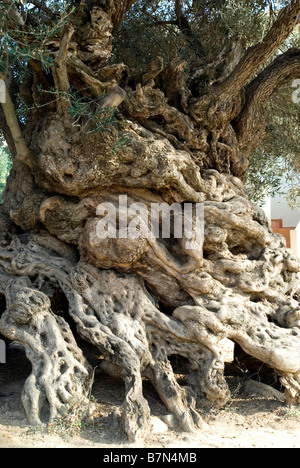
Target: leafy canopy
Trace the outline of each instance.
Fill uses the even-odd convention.
[[[157,56],[163,56],[166,63],[176,55],[186,61],[186,73],[190,74],[203,63],[212,63],[222,49],[226,38],[238,38],[246,48],[257,43],[264,37],[282,7],[286,5],[288,1],[260,0],[136,0],[119,29],[115,34],[111,62],[124,62],[130,68],[140,71],[140,77],[145,72],[150,62]],[[292,89],[290,85],[278,91],[269,104],[266,135],[260,147],[251,155],[248,179],[249,193],[254,201],[260,202],[265,195],[273,195],[281,191],[282,180],[287,179],[293,188],[289,194],[289,202],[294,206],[300,203],[299,174],[300,159],[298,139],[299,131],[300,105],[292,102]],[[61,32],[71,15],[80,2],[76,0],[49,0],[26,2],[13,0],[13,4],[23,16],[30,17],[31,21],[26,29],[17,26],[13,28],[9,27],[8,0],[0,2],[0,28],[0,71],[5,72],[9,65],[20,83],[29,72],[28,61],[32,59],[39,60],[44,71],[48,72],[53,64],[53,56],[51,52],[51,40]],[[8,167],[6,151],[0,153],[1,183],[4,184],[7,172],[3,167]],[[299,35],[295,32],[279,53],[291,47],[299,46]],[[22,120],[26,122],[26,110],[21,98],[18,105]],[[79,111],[84,106],[84,102],[74,102],[71,112]],[[86,0],[86,3],[101,3],[105,0]]]

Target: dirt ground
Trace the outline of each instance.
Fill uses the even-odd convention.
[[[0,364],[0,448],[119,448],[174,448],[178,449],[191,448],[300,448],[300,407],[288,408],[284,404],[273,397],[246,394],[244,390],[244,382],[249,379],[248,375],[237,377],[227,377],[233,395],[232,399],[224,409],[203,411],[203,415],[208,427],[196,434],[184,433],[178,429],[172,430],[162,421],[167,413],[165,406],[159,400],[149,381],[144,381],[144,394],[148,401],[152,412],[153,434],[143,443],[129,444],[123,434],[117,431],[113,423],[114,421],[110,414],[121,406],[124,396],[124,388],[122,382],[114,379],[96,370],[95,380],[92,392],[91,403],[94,409],[94,419],[80,423],[76,417],[66,421],[58,421],[46,428],[36,428],[29,426],[20,399],[22,389],[25,379],[30,373],[30,365],[21,350],[16,349],[7,354],[7,364]]]

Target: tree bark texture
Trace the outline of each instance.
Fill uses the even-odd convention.
[[[0,214],[0,293],[5,296],[7,307],[0,320],[0,332],[7,338],[21,342],[32,365],[32,372],[25,385],[22,400],[30,422],[40,424],[65,415],[79,404],[86,405],[92,377],[92,369],[75,341],[71,328],[64,319],[52,311],[51,300],[55,289],[62,290],[68,301],[68,312],[81,337],[98,348],[108,361],[117,365],[127,387],[122,416],[123,426],[130,440],[144,437],[150,429],[150,409],[143,395],[142,378],[149,378],[170,413],[174,414],[181,429],[194,431],[205,427],[198,405],[206,398],[212,405],[223,406],[231,397],[224,375],[225,361],[222,344],[225,338],[239,345],[245,352],[271,367],[280,377],[289,404],[300,404],[300,263],[281,237],[273,233],[262,210],[249,201],[244,184],[248,156],[264,131],[263,115],[266,102],[278,84],[299,75],[299,50],[284,54],[250,82],[257,70],[289,34],[299,11],[299,2],[292,1],[289,9],[284,9],[265,39],[256,50],[243,51],[241,45],[233,43],[205,70],[195,70],[193,76],[187,76],[184,62],[176,56],[166,65],[162,58],[156,58],[136,86],[123,78],[126,65],[108,63],[112,48],[112,34],[133,2],[129,1],[81,7],[52,46],[56,64],[47,76],[36,61],[31,60],[30,99],[37,105],[28,115],[24,136],[30,157],[25,165],[16,155]],[[120,195],[126,195],[129,203],[143,203],[149,212],[153,203],[204,203],[204,243],[189,250],[182,241],[174,238],[102,239],[97,236],[97,206],[107,202],[117,208]],[[94,118],[70,116],[70,85],[93,98],[90,108]],[[188,362],[187,387],[178,383],[169,358],[182,355]],[[109,117],[114,105],[118,107],[114,123],[106,126],[105,131],[94,131],[104,117]],[[44,106],[46,97],[53,85],[61,92],[57,103]],[[204,73],[213,77],[205,92],[195,91]],[[37,86],[43,81],[44,92]]]

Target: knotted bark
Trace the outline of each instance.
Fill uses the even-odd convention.
[[[294,0],[282,12],[262,42],[246,51],[239,42],[226,43],[223,50],[215,60],[187,73],[187,63],[176,54],[167,62],[156,56],[143,72],[136,73],[126,64],[109,62],[112,50],[112,36],[132,2],[81,2],[59,37],[50,38],[49,46],[55,62],[51,73],[45,74],[38,60],[31,60],[29,65],[32,75],[27,82],[28,113],[22,147],[26,144],[30,156],[24,166],[13,127],[2,126],[14,154],[14,164],[4,196],[4,206],[0,213],[0,294],[5,296],[7,307],[0,320],[0,333],[7,338],[22,343],[33,370],[25,385],[22,400],[30,423],[41,424],[66,415],[78,405],[85,407],[92,382],[92,369],[75,341],[71,328],[50,306],[54,290],[60,290],[67,297],[69,321],[75,324],[80,337],[97,347],[106,360],[117,368],[125,383],[126,395],[122,410],[122,426],[132,442],[145,436],[150,429],[150,409],[143,395],[142,379],[149,379],[169,412],[174,415],[180,427],[189,432],[206,428],[200,410],[203,400],[220,407],[230,400],[230,392],[224,375],[225,363],[224,343],[236,343],[248,354],[266,364],[279,375],[289,404],[300,404],[300,263],[278,235],[273,233],[262,210],[249,201],[244,183],[249,154],[264,131],[263,119],[254,123],[255,114],[263,115],[267,100],[275,89],[274,76],[280,76],[281,83],[298,76],[299,51],[284,54],[251,82],[251,78],[287,37],[294,27],[299,9],[299,1]],[[120,237],[123,211],[115,219],[116,237],[102,238],[97,230],[104,213],[100,214],[98,207],[109,206],[118,212],[120,198],[125,196],[129,206],[136,205],[135,210],[127,213],[129,222],[142,226],[138,205],[148,220],[153,205],[181,208],[180,223],[185,221],[184,208],[188,202],[195,212],[197,203],[204,207],[203,235],[177,236],[173,225],[168,236]],[[180,385],[171,364],[172,356],[183,356],[187,363],[187,386]],[[181,29],[185,19],[177,1],[177,24]],[[46,102],[55,83],[58,101]],[[88,105],[88,112],[75,115],[76,105]],[[80,101],[74,103],[70,87],[81,95]]]

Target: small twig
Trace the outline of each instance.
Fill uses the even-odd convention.
[[[43,1],[39,2],[41,1],[34,0],[30,0],[30,3],[35,6],[34,7],[33,10],[35,9],[39,9],[40,11],[44,11],[47,15],[49,17],[53,19],[57,18],[56,17],[56,16],[51,9],[46,6]]]
[[[92,389],[94,383],[95,377],[95,372],[98,366],[97,366],[93,368],[93,371],[89,387],[88,397],[88,401],[85,413],[85,417],[88,413],[90,405],[90,401],[91,397]]]

